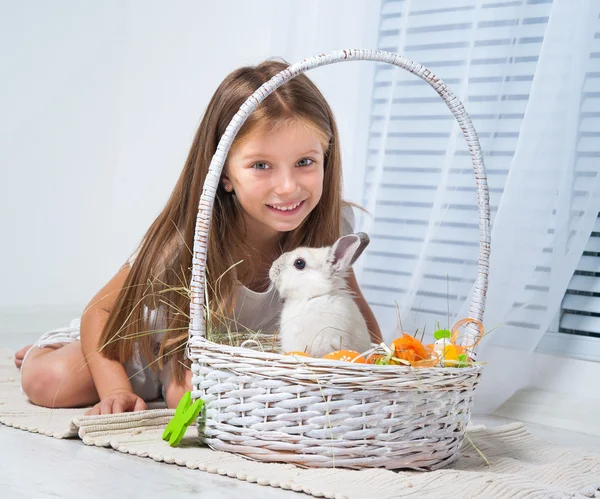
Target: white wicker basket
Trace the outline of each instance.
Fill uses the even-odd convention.
[[[393,53],[351,49],[312,57],[290,66],[263,85],[242,105],[221,138],[211,164],[200,201],[196,227],[191,287],[189,356],[192,361],[193,381],[193,398],[203,398],[206,409],[198,422],[199,432],[210,447],[265,461],[286,462],[313,467],[388,468],[436,469],[450,463],[457,455],[470,415],[474,391],[480,377],[480,367],[456,368],[413,368],[344,363],[310,358],[301,359],[212,343],[204,337],[203,308],[206,250],[213,204],[226,155],[237,133],[251,112],[273,91],[295,76],[316,67],[351,60],[366,60],[389,63],[409,71],[429,83],[444,100],[459,123],[470,150],[477,184],[480,234],[480,251],[478,273],[470,308],[470,317],[481,321],[485,304],[489,256],[490,226],[489,198],[485,170],[476,132],[462,104],[435,75],[419,64]],[[474,330],[468,329],[468,335],[475,336]]]

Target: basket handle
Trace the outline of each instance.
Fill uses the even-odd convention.
[[[229,150],[238,132],[248,117],[264,99],[279,87],[294,77],[311,69],[339,62],[354,60],[366,60],[392,64],[412,73],[431,85],[444,101],[458,122],[465,138],[470,152],[477,185],[480,243],[479,251],[478,274],[475,284],[469,311],[469,316],[482,322],[487,290],[490,248],[490,207],[486,173],[477,133],[462,103],[447,87],[444,82],[423,66],[395,53],[374,50],[346,49],[305,59],[290,66],[274,76],[254,92],[244,103],[229,124],[219,142],[215,153],[211,161],[200,199],[194,237],[192,269],[189,337],[191,341],[203,337],[205,332],[203,308],[206,257],[210,224],[214,202],[223,166]],[[474,325],[468,327],[462,343],[470,344],[479,332]]]

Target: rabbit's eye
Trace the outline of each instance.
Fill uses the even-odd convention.
[[[294,266],[295,268],[299,270],[303,270],[306,266],[306,261],[300,258],[296,260],[295,259]]]

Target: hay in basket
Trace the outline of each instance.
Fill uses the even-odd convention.
[[[462,104],[435,75],[419,64],[389,52],[350,49],[316,56],[291,65],[259,88],[241,107],[222,136],[210,166],[199,204],[193,252],[188,355],[192,362],[193,399],[203,398],[206,409],[198,421],[198,429],[205,442],[213,449],[232,452],[263,461],[292,463],[312,467],[384,468],[432,470],[446,465],[456,459],[470,415],[474,392],[482,368],[476,364],[461,369],[436,367],[416,369],[411,367],[348,363],[312,358],[299,358],[216,343],[206,340],[203,303],[207,244],[213,204],[225,159],[235,136],[249,115],[273,91],[297,75],[314,68],[339,62],[364,60],[388,63],[409,71],[430,84],[445,102],[459,123],[470,150],[477,185],[480,235],[478,274],[469,311],[470,318],[482,321],[487,286],[490,222],[489,197],[484,165],[476,132]],[[471,324],[462,343],[472,344],[475,328]]]

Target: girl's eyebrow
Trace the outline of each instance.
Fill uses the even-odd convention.
[[[258,159],[269,158],[271,154],[258,152],[254,153],[255,152],[242,156],[242,160]],[[296,155],[299,157],[310,155],[318,155],[323,153],[315,149],[311,149]]]
[[[301,154],[300,155],[300,156],[311,155],[309,154],[318,155],[323,153],[323,151],[319,151],[315,149],[311,149]]]

